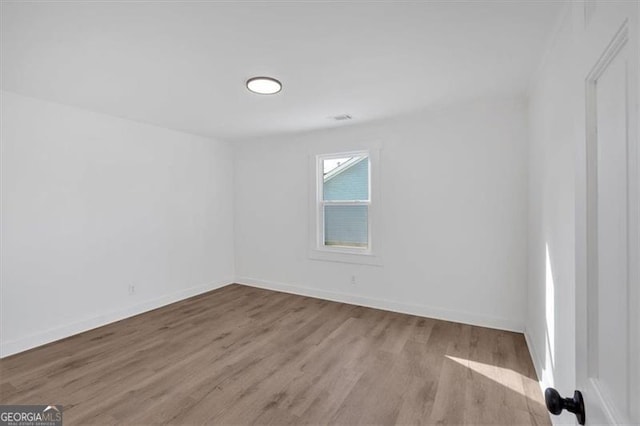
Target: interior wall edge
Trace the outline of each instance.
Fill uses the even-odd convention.
[[[542,366],[543,364],[533,343],[533,339],[530,335],[529,330],[525,327],[523,332],[525,340],[536,374],[541,392],[544,396],[545,389],[549,387],[553,387],[553,383],[548,383],[544,378],[542,371]],[[573,423],[567,423],[565,416],[559,416],[549,415],[550,419],[553,425],[558,425],[575,424]]]
[[[50,329],[15,340],[4,342],[0,345],[0,359],[59,340],[119,321],[160,308],[164,306],[235,283],[233,278],[226,278],[203,285],[188,288],[119,309],[104,312],[98,315],[68,324],[63,326]]]
[[[344,293],[334,292],[313,288],[246,277],[236,277],[236,283],[263,289],[283,292],[303,296],[317,298],[330,301],[366,307],[400,313],[442,320],[501,330],[522,333],[525,326],[520,322],[503,318],[484,316],[466,312],[449,310],[425,305],[410,304],[355,295]]]
[[[541,57],[536,67],[529,80],[529,83],[527,89],[527,95],[529,98],[536,89],[545,70],[549,65],[551,59],[550,58],[555,48],[556,44],[560,41],[562,32],[566,26],[570,24],[572,9],[570,2],[565,2],[562,7],[556,18],[552,29],[548,35]]]
[[[77,105],[73,103],[57,101],[45,96],[36,96],[19,91],[11,88],[4,87],[0,87],[0,92],[24,98],[35,101],[43,102],[61,107],[67,108],[106,117],[113,119],[121,120],[139,125],[145,127],[163,130],[174,134],[178,134],[207,139],[218,142],[231,143],[230,139],[225,137],[215,136],[183,129],[176,127],[168,127],[164,125],[149,121],[130,117],[126,115],[121,115],[103,111],[98,109]]]
[[[541,358],[539,358],[538,353],[533,343],[533,340],[528,329],[527,330],[526,326],[523,332],[525,339],[526,344],[532,361],[541,391],[544,394],[545,389],[552,385],[548,383],[545,383],[542,372],[542,365]],[[554,420],[553,416],[550,416],[552,423],[557,424]]]

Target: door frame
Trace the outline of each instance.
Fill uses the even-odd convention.
[[[583,112],[576,121],[577,144],[576,148],[575,203],[575,234],[576,278],[575,287],[576,337],[575,346],[576,374],[576,387],[584,392],[587,406],[587,418],[617,424],[630,422],[624,414],[617,412],[613,401],[608,401],[594,380],[589,379],[589,361],[593,356],[594,345],[589,345],[588,329],[589,311],[595,312],[594,301],[588,296],[594,292],[594,279],[597,275],[597,267],[593,260],[597,253],[597,229],[593,226],[597,210],[596,171],[595,87],[594,83],[618,52],[626,46],[630,53],[630,77],[629,96],[628,100],[631,113],[628,138],[629,222],[628,232],[632,235],[628,244],[629,320],[629,354],[640,354],[640,269],[640,165],[640,153],[638,136],[640,132],[640,111],[637,104],[640,99],[640,86],[637,75],[640,70],[640,33],[637,26],[640,21],[640,7],[634,6],[637,10],[621,14],[618,21],[619,26],[608,40],[602,39],[595,42],[589,33],[589,22],[598,7],[592,0],[573,4],[572,22],[578,50],[577,74],[583,81],[583,90],[575,107]],[[630,398],[639,397],[638,403],[630,402],[632,418],[640,418],[640,365],[629,357],[630,386],[628,390]]]

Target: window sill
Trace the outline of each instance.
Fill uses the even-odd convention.
[[[309,250],[309,258],[313,260],[346,263],[377,266],[382,266],[382,259],[378,256],[372,253],[360,253],[348,251],[341,251],[338,249],[319,249],[315,248]]]

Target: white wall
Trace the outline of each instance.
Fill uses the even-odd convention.
[[[507,329],[522,330],[524,325],[527,270],[527,135],[525,102],[518,100],[497,100],[461,105],[372,124],[359,125],[318,132],[245,141],[235,147],[236,269],[239,282],[418,314]],[[353,149],[355,144],[382,143],[380,222],[373,237],[383,246],[383,266],[368,266],[308,259],[309,156],[318,153],[338,152]],[[356,285],[351,284],[351,275],[356,275]]]
[[[528,305],[526,327],[526,334],[535,365],[543,387],[555,387],[563,395],[572,395],[575,388],[575,179],[576,129],[575,113],[579,109],[575,103],[579,96],[581,80],[575,77],[576,53],[572,32],[571,15],[568,8],[560,20],[546,56],[531,88],[529,114],[530,141],[529,146],[529,272],[527,296]],[[554,422],[574,424],[575,416],[565,411],[560,417],[552,416]]]
[[[226,143],[12,94],[2,91],[2,247],[0,352],[6,355],[137,313],[231,282],[234,275],[233,231],[232,148]],[[128,284],[135,284],[136,294],[128,295]]]

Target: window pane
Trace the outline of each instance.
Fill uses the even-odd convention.
[[[340,246],[368,248],[368,205],[347,206],[337,205],[325,205],[324,210],[324,221],[325,227],[324,244],[328,246]]]
[[[369,199],[369,165],[368,156],[357,156],[334,159],[327,159],[323,160],[323,170],[324,174],[323,195],[323,200],[343,201],[356,200],[360,201]]]

